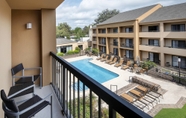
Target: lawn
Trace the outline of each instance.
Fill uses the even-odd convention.
[[[154,118],[186,118],[186,104],[185,104],[182,109],[176,108],[178,109],[172,108],[165,108],[160,111]]]

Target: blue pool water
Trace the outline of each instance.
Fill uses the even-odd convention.
[[[79,69],[86,74],[91,77],[98,82],[101,83],[105,82],[114,78],[118,77],[118,74],[112,72],[96,65],[88,61],[93,60],[91,59],[82,59],[84,60],[80,60],[72,62],[70,63],[73,65],[77,68]]]

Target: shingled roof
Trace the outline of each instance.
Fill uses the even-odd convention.
[[[57,38],[56,41],[57,46],[58,45],[71,43],[75,43],[76,42],[65,38]]]
[[[135,20],[142,15],[157,5],[158,4],[154,5],[153,5],[145,7],[132,10],[120,13],[114,16],[99,24],[96,25],[101,25],[113,23],[121,22]]]
[[[181,3],[183,4],[179,4],[163,7],[161,8],[156,11],[141,21],[141,23],[146,22],[151,22],[162,21],[169,20],[182,19],[186,18],[186,3]]]

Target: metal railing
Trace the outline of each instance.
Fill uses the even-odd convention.
[[[134,48],[133,44],[124,44],[124,43],[120,45],[120,47],[133,48]]]
[[[186,49],[186,47],[178,47],[167,45],[166,45],[163,47],[171,48],[184,49]]]
[[[149,46],[153,46],[160,47],[160,44],[140,44],[142,45]]]
[[[55,55],[54,53],[50,52],[50,56],[52,57],[52,85],[56,94],[57,97],[62,107],[62,112],[66,117],[71,118],[92,118],[96,117],[100,118],[103,117],[102,109],[104,108],[106,103],[108,110],[109,118],[116,118],[116,115],[121,115],[122,117],[129,118],[150,118],[152,117],[139,109],[123,99],[96,81],[69,63],[65,60]],[[94,95],[98,96],[96,98],[96,108],[93,104],[95,99]]]

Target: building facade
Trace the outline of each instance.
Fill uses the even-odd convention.
[[[97,26],[93,27],[93,37],[92,35],[93,45],[92,43],[93,48],[98,48],[100,52],[103,52],[109,54],[110,52],[121,57],[124,55],[128,58],[136,60],[137,56],[142,60],[148,59],[162,66],[168,65],[171,66],[178,67],[178,58],[182,59],[181,60],[181,68],[186,68],[186,31],[185,33],[186,25],[186,3],[182,3],[184,4],[180,4],[169,6],[163,7],[159,4],[133,10],[121,13],[103,22],[104,23],[97,24]]]

